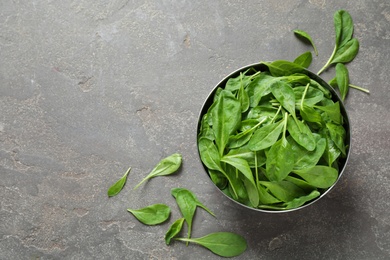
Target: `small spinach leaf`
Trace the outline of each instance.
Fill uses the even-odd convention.
[[[146,225],[156,225],[164,222],[169,218],[170,214],[170,207],[164,204],[155,204],[139,209],[126,209],[131,213],[142,223]]]
[[[114,184],[108,189],[108,196],[111,197],[117,195],[123,188],[126,182],[128,174],[129,174],[131,170],[131,166],[122,177]]]
[[[318,51],[311,36],[306,32],[305,31],[296,29],[296,30],[293,31],[296,35],[308,41],[309,41],[313,48],[316,55],[317,57],[318,55]]]
[[[165,241],[168,246],[173,238],[179,234],[182,229],[182,228],[185,218],[182,218],[178,219],[172,224],[168,230],[165,235]]]
[[[336,181],[338,177],[338,171],[334,168],[327,166],[318,165],[313,167],[299,170],[293,170],[294,173],[298,175],[306,181],[311,185],[320,188],[328,188],[333,185]]]
[[[174,173],[178,170],[181,165],[182,160],[182,156],[180,154],[176,153],[175,153],[161,160],[155,167],[140,183],[136,185],[134,189],[137,189],[141,184],[150,179],[159,176],[164,176],[169,175]]]
[[[336,68],[336,77],[337,85],[339,89],[341,96],[342,100],[345,100],[347,94],[349,89],[349,74],[348,70],[345,65],[341,63],[337,63]]]
[[[295,63],[305,68],[308,68],[310,65],[312,61],[312,56],[311,52],[306,52],[302,54],[295,59],[294,62]]]
[[[204,237],[188,239],[184,238],[176,238],[176,240],[187,242],[195,243],[203,246],[208,249],[212,252],[220,256],[225,257],[232,257],[237,256],[241,254],[245,251],[247,247],[247,243],[245,239],[241,236],[237,234],[229,232],[215,232],[217,233],[212,233],[205,236]]]

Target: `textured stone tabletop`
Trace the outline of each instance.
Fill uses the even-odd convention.
[[[0,8],[0,259],[221,259],[201,246],[176,242],[169,246],[165,245],[164,234],[172,222],[181,216],[170,190],[176,187],[189,188],[216,214],[216,219],[203,210],[197,210],[193,226],[193,238],[217,231],[231,231],[244,236],[248,242],[248,250],[236,259],[390,259],[390,253],[390,49],[390,2],[386,0],[335,0],[167,1],[91,0],[69,1],[37,0],[31,1],[1,0]],[[318,71],[330,56],[334,45],[333,13],[343,8],[352,15],[355,26],[354,36],[360,40],[360,52],[354,61],[347,65],[350,72],[351,83],[370,89],[370,95],[351,89],[345,103],[352,125],[352,150],[346,171],[336,186],[324,199],[304,209],[285,214],[269,214],[256,212],[240,207],[222,195],[207,177],[197,156],[196,129],[199,111],[210,90],[226,75],[242,66],[263,60],[292,59],[312,48],[295,37],[292,31],[299,28],[310,33],[319,50],[319,56],[314,58],[311,70]],[[169,221],[157,226],[144,226],[127,212],[127,208],[139,208],[156,203],[165,203],[173,209]],[[154,178],[138,189],[132,189],[161,159],[176,152],[183,155],[183,164],[177,175]],[[107,198],[107,188],[123,175],[130,165],[132,169],[124,190],[114,198]],[[322,75],[328,81],[335,75],[333,67]]]

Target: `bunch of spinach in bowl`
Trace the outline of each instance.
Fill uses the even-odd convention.
[[[200,157],[212,181],[224,194],[243,205],[263,211],[283,211],[295,209],[311,203],[329,191],[339,178],[348,158],[349,148],[349,127],[348,118],[343,105],[335,91],[320,78],[297,64],[286,61],[275,61],[250,65],[233,73],[220,82],[205,102],[201,114],[198,129],[198,147]]]

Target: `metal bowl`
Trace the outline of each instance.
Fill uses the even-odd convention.
[[[332,95],[332,100],[340,103],[340,111],[343,117],[344,121],[343,127],[345,128],[346,132],[346,137],[345,142],[347,149],[347,153],[345,158],[339,158],[338,162],[339,166],[339,174],[338,178],[334,184],[330,187],[323,191],[320,196],[313,200],[297,208],[285,210],[275,210],[261,209],[250,207],[239,202],[228,196],[224,193],[212,182],[215,187],[226,197],[235,203],[246,208],[256,211],[260,212],[271,213],[284,213],[298,210],[306,207],[313,204],[319,200],[332,190],[342,176],[347,164],[350,155],[351,145],[351,134],[349,118],[346,110],[341,98],[337,92],[326,82],[320,77],[314,73],[308,70],[304,70],[301,72],[317,82],[323,87],[330,91]],[[215,86],[207,97],[200,111],[198,119],[197,132],[197,137],[199,134],[200,128],[203,115],[207,112],[209,108],[212,104],[214,95],[218,88],[225,88],[226,83],[229,78],[239,77],[240,73],[245,71],[253,67],[256,71],[267,71],[268,67],[261,63],[255,63],[243,67],[236,70],[231,73],[224,78]],[[210,178],[208,173],[208,169],[202,162],[200,158],[199,148],[198,153],[199,159],[203,166],[206,174]]]

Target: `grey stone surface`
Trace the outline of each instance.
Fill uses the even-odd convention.
[[[163,237],[168,227],[180,214],[169,189],[176,187],[188,187],[216,214],[217,219],[200,210],[196,214],[193,237],[201,236],[214,231],[232,231],[242,235],[248,240],[248,250],[237,259],[390,259],[390,118],[389,114],[390,22],[390,2],[386,0],[354,1],[337,0],[214,1],[90,0],[68,1],[38,0],[31,1],[1,0],[0,8],[0,259],[220,259],[212,253],[198,246],[178,243],[166,247]],[[317,71],[326,61],[333,49],[333,13],[339,9],[347,9],[354,19],[356,36],[361,44],[359,55],[349,66],[352,83],[371,89],[371,95],[351,90],[346,102],[352,126],[352,151],[348,167],[335,189],[317,203],[300,211],[277,215],[254,212],[240,207],[224,197],[217,191],[204,172],[197,156],[196,127],[198,114],[204,100],[214,85],[227,74],[240,67],[260,60],[291,59],[311,48],[293,36],[292,29],[308,30],[315,41],[320,53],[314,60],[312,70]],[[154,203],[165,203],[172,207],[171,221],[159,226],[144,226],[134,219],[125,209],[142,207]],[[183,154],[183,167],[176,176],[155,178],[135,192],[132,187],[146,175],[160,159],[174,152]],[[125,172],[130,165],[132,170],[126,187],[117,197],[107,198],[107,188]],[[335,71],[331,69],[322,75],[328,81]]]

